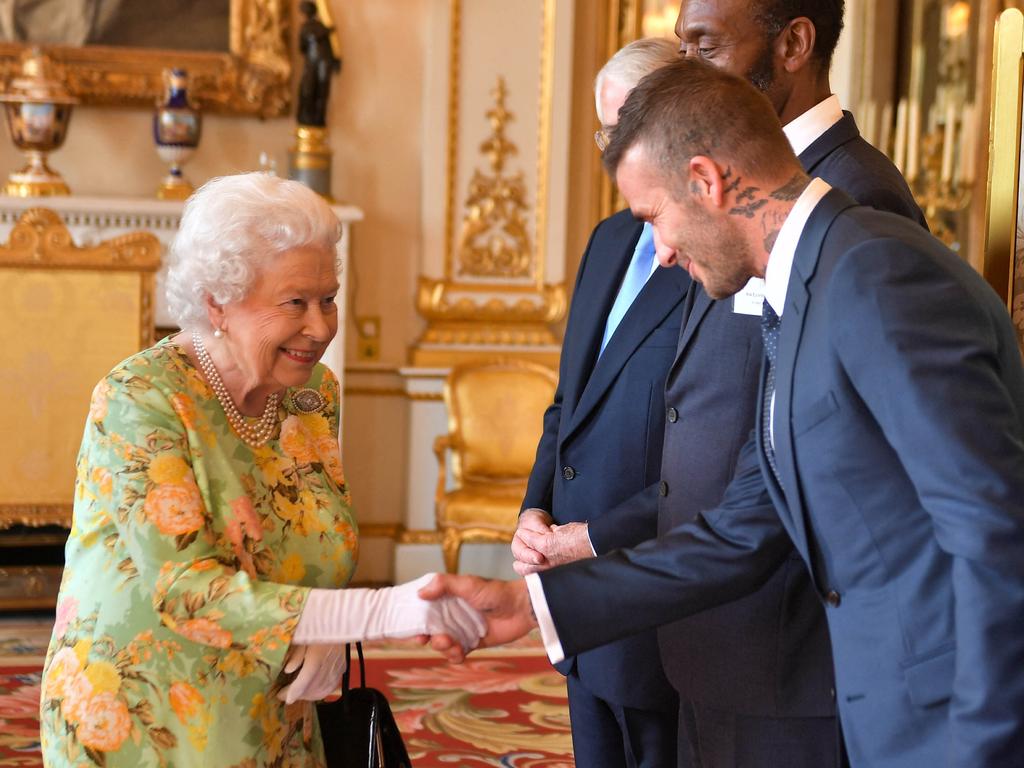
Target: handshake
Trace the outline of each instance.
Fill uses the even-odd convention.
[[[363,640],[417,638],[455,662],[461,662],[466,654],[478,647],[502,644],[526,634],[535,624],[523,582],[488,581],[477,577],[428,574],[411,582],[383,589],[312,589],[303,608],[284,669],[285,673],[299,672],[290,683],[280,690],[278,697],[290,704],[299,700],[321,700],[337,690],[345,668],[344,643]]]
[[[360,640],[418,638],[457,664],[473,649],[503,644],[523,636],[537,624],[524,581],[489,581],[474,576],[428,574],[413,581],[394,587],[379,589],[312,589],[293,637],[293,645],[283,671],[299,674],[277,695],[288,703],[300,700],[319,700],[336,691],[345,668],[343,644]],[[523,576],[571,561],[594,555],[586,522],[556,526],[548,514],[540,509],[523,510],[512,545],[515,571]]]

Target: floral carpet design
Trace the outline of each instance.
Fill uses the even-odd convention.
[[[388,697],[415,768],[574,768],[564,680],[549,664],[538,640],[533,636],[510,647],[477,652],[464,665],[452,666],[435,654],[412,643],[374,643],[366,645],[367,685],[381,689]],[[0,768],[40,768],[38,721],[40,672],[50,627],[41,621],[0,621]]]

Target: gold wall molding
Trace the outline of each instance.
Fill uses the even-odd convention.
[[[485,113],[491,125],[491,134],[479,147],[490,164],[490,174],[474,170],[465,202],[466,209],[456,247],[457,276],[524,278],[531,274],[532,248],[525,218],[530,208],[526,200],[526,186],[522,171],[509,175],[505,174],[506,159],[518,154],[518,147],[505,136],[506,125],[514,119],[514,114],[506,107],[507,88],[504,78],[499,75],[493,92],[494,106]]]
[[[407,529],[402,523],[381,523],[367,522],[358,524],[359,536],[363,538],[378,538],[389,539],[402,544],[440,544],[442,540],[442,532],[431,529]]]
[[[406,394],[410,400],[419,401],[442,401],[443,397],[440,393],[418,392],[410,392]]]
[[[0,504],[0,531],[15,525],[30,527],[55,526],[70,527],[72,518],[73,508],[72,504]]]
[[[405,530],[404,526],[400,523],[385,523],[367,522],[363,523],[357,521],[359,534],[360,537],[373,538],[384,538],[398,541]]]
[[[492,133],[479,147],[488,162],[491,173],[474,172],[468,183],[464,216],[456,236],[456,194],[460,148],[462,0],[449,0],[450,40],[444,260],[444,275],[439,278],[420,276],[417,294],[417,309],[429,325],[410,351],[413,366],[449,366],[470,354],[474,357],[518,355],[522,347],[545,346],[545,362],[557,360],[558,340],[548,327],[565,317],[567,302],[565,283],[545,283],[545,277],[549,160],[552,124],[551,113],[555,33],[556,0],[541,0],[540,81],[538,85],[538,129],[536,194],[531,208],[522,171],[508,173],[507,160],[519,150],[505,135],[506,126],[513,116],[507,105],[508,90],[501,74],[496,75],[497,87],[493,90],[494,105],[485,112]],[[531,236],[526,225],[532,209],[536,231]]]
[[[439,545],[443,542],[443,535],[440,531],[425,529],[417,529],[415,530],[404,530],[398,538],[398,543],[404,544]]]
[[[406,393],[404,389],[398,387],[392,388],[356,387],[350,387],[346,386],[343,393],[347,396],[395,397],[405,397]]]
[[[190,74],[190,92],[204,110],[271,117],[286,115],[290,104],[291,80],[290,28],[292,3],[281,0],[230,0],[229,53],[218,53],[88,45],[80,47],[53,45],[42,46],[53,61],[62,80],[71,94],[90,104],[152,106],[163,91],[162,70],[174,67],[185,68]],[[24,44],[0,42],[0,78],[8,79],[17,67]]]

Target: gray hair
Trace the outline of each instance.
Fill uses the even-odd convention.
[[[658,69],[677,60],[679,56],[678,42],[663,38],[641,38],[628,44],[616,52],[605,64],[597,74],[594,85],[597,118],[604,126],[606,122],[601,105],[601,91],[605,80],[613,80],[630,89],[636,86],[645,76]]]
[[[209,329],[206,305],[207,296],[222,305],[243,299],[261,270],[277,256],[298,247],[314,247],[333,252],[342,232],[339,221],[323,198],[302,184],[259,172],[213,178],[193,193],[185,205],[180,227],[169,249],[166,294],[170,311],[183,330]]]

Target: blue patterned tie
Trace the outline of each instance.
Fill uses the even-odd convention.
[[[761,326],[765,353],[767,357],[767,373],[762,406],[762,438],[768,463],[777,481],[781,482],[777,468],[771,428],[772,416],[772,402],[775,389],[775,368],[781,320],[767,300],[763,301]]]
[[[633,256],[616,299],[609,313],[600,349],[599,356],[604,350],[625,314],[646,283],[651,275],[655,250],[653,240],[653,231],[649,223],[645,223],[641,234],[635,248]]]

